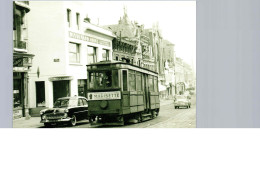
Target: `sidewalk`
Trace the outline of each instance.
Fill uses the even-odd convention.
[[[36,128],[44,126],[42,125],[44,124],[40,123],[40,117],[31,117],[30,119],[26,120],[24,116],[23,118],[13,120],[13,128]]]

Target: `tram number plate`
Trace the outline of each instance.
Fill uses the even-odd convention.
[[[120,91],[115,91],[111,92],[96,92],[88,93],[88,100],[110,100],[121,99],[121,95]]]

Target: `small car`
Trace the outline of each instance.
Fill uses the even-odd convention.
[[[174,103],[175,109],[182,107],[190,108],[191,106],[191,102],[189,98],[190,97],[188,97],[184,95],[177,95],[176,94]]]
[[[76,125],[77,121],[85,119],[88,119],[88,105],[87,98],[78,96],[73,96],[75,97],[66,97],[60,98],[55,101],[54,106],[53,108],[45,109],[40,111],[41,120],[40,123],[44,123],[44,126],[47,127],[52,126],[50,125],[57,124],[66,123],[72,126]]]

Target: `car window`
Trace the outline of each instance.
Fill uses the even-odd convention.
[[[78,106],[83,106],[83,103],[81,99],[78,99]]]
[[[86,99],[82,99],[84,107],[85,106],[87,106],[87,103]]]
[[[69,103],[69,99],[60,99],[56,101],[54,105],[54,107],[68,107]]]

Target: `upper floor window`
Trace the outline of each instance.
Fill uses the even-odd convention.
[[[70,41],[69,46],[69,59],[70,63],[79,63],[80,61],[80,45],[75,43],[71,43]]]
[[[88,46],[88,59],[87,57],[89,65],[91,63],[96,63],[97,62],[97,58],[96,47],[94,47]]]
[[[78,13],[76,13],[76,20],[77,28],[79,31],[80,25],[80,14]]]
[[[109,60],[109,50],[103,49],[102,50],[102,60],[107,61]]]
[[[71,10],[69,9],[67,9],[67,22],[69,27],[71,27]]]

